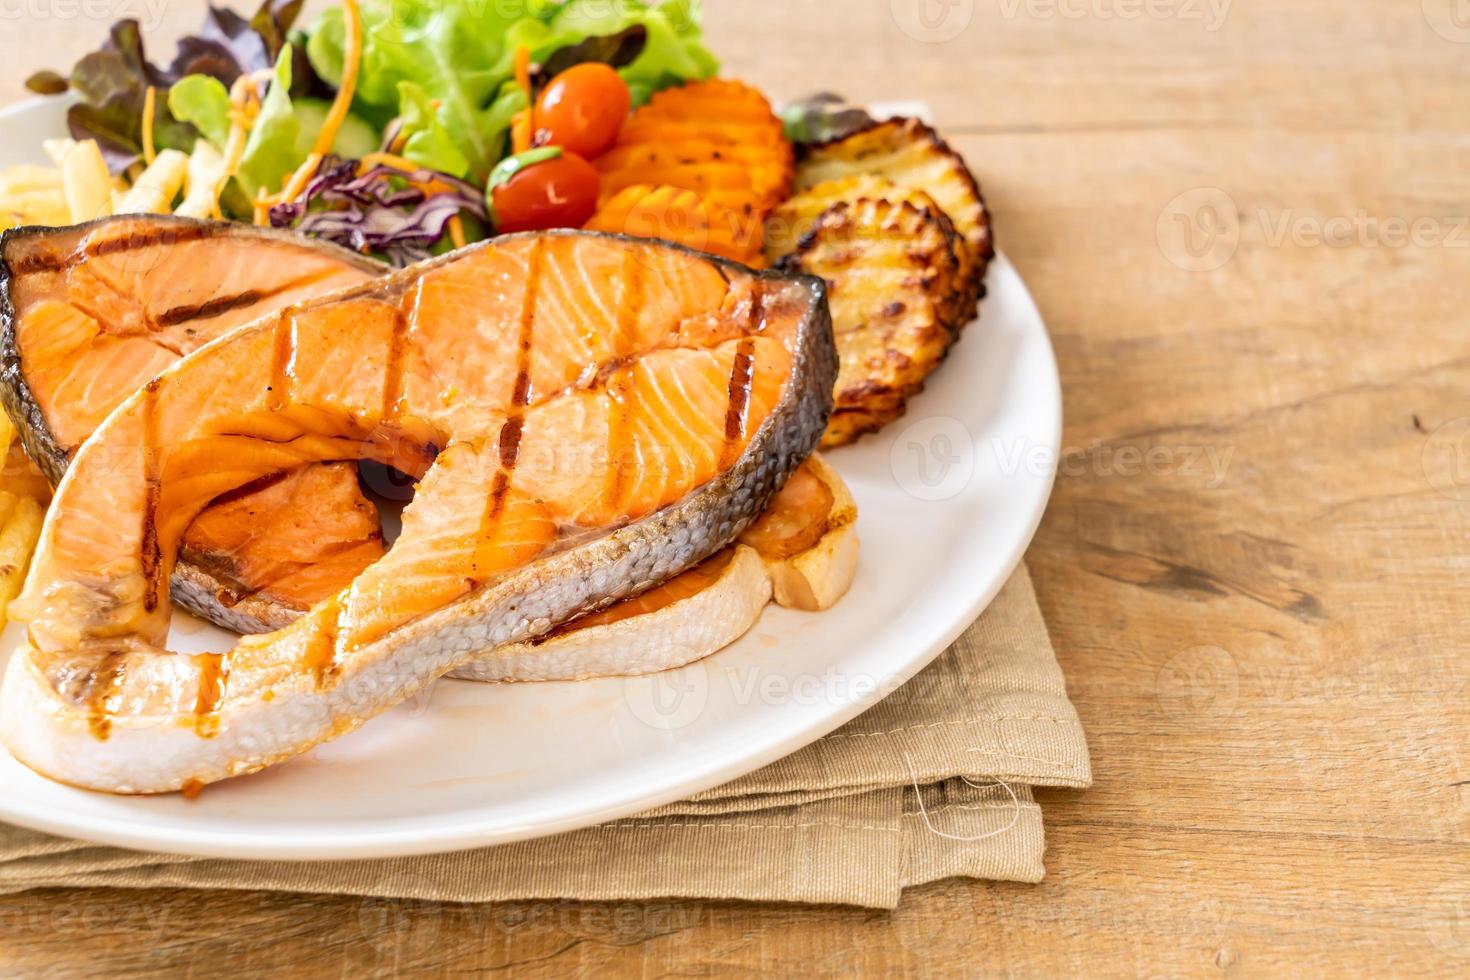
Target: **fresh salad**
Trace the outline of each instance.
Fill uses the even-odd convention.
[[[55,168],[14,168],[0,175],[1,223],[65,224],[115,213],[170,213],[293,228],[402,265],[499,233],[584,225],[594,214],[604,189],[596,161],[613,147],[632,111],[663,89],[713,77],[719,65],[703,44],[696,0],[499,0],[493,3],[432,0],[345,0],[305,27],[297,24],[303,0],[267,0],[250,18],[210,5],[199,33],[184,38],[166,67],[149,61],[137,21],[120,20],[101,49],[83,56],[68,74],[40,71],[27,81],[33,91],[73,98],[66,115],[72,139],[47,143]]]

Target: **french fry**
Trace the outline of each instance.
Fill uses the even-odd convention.
[[[49,139],[42,141],[43,148],[47,155],[59,169],[62,166],[68,154],[76,146],[77,141],[69,137],[65,138]]]
[[[167,214],[171,209],[173,201],[183,185],[191,159],[179,150],[165,149],[158,154],[153,162],[123,196],[114,209],[115,214]]]
[[[217,189],[225,171],[225,160],[218,151],[204,139],[199,139],[189,159],[185,182],[185,197],[174,213],[179,216],[204,219],[214,216]]]
[[[40,535],[43,519],[42,507],[34,500],[24,496],[18,500],[0,535],[0,626],[4,625],[9,606],[20,591],[29,562]]]
[[[5,457],[16,434],[14,427],[7,415],[0,411],[0,460]]]
[[[20,496],[28,496],[44,503],[50,500],[51,492],[50,484],[28,456],[19,442],[13,442],[6,453],[0,456],[0,486],[7,492]]]
[[[91,139],[77,143],[68,150],[62,164],[65,195],[71,223],[79,223],[110,215],[112,211],[112,179],[97,143]]]
[[[20,499],[15,493],[0,490],[0,529],[3,529],[13,513]]]
[[[62,175],[59,169],[29,165],[18,165],[0,171],[0,229],[25,225],[62,225],[68,223],[69,213],[65,199]]]

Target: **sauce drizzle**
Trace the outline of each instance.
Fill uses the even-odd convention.
[[[272,412],[283,411],[290,403],[293,384],[296,341],[296,324],[291,311],[285,310],[279,315],[272,331],[272,357],[268,405]]]
[[[196,658],[200,671],[200,682],[194,710],[194,726],[196,734],[204,738],[213,738],[218,734],[220,727],[219,709],[223,701],[230,668],[227,654],[204,654]]]
[[[126,654],[113,652],[105,657],[89,678],[88,690],[88,726],[92,735],[99,741],[105,741],[111,736],[112,716],[116,711],[116,701],[126,676]]]

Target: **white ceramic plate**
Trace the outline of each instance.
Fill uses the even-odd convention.
[[[990,268],[984,311],[901,422],[829,456],[858,498],[863,555],[854,589],[835,609],[819,615],[769,608],[750,635],[706,661],[652,678],[495,686],[446,680],[352,734],[274,770],[210,787],[199,797],[122,798],[71,789],[40,778],[0,750],[0,820],[105,844],[195,855],[263,859],[347,859],[441,852],[554,834],[621,817],[719,785],[799,749],[857,715],[930,662],[982,612],[1019,561],[1044,511],[1056,464],[1061,421],[1059,378],[1045,328],[1021,278],[1002,256]],[[43,161],[40,140],[65,134],[58,105],[39,101],[0,114],[0,165]],[[171,644],[177,650],[227,649],[230,636],[177,614]],[[0,635],[0,662],[22,640],[14,625]]]

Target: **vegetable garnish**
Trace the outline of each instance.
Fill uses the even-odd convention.
[[[270,66],[284,47],[284,39],[301,8],[301,0],[266,0],[249,21],[227,9],[207,6],[205,21],[198,34],[182,38],[172,61],[162,69],[146,58],[139,22],[130,18],[116,22],[102,48],[79,59],[67,78],[54,71],[35,72],[25,83],[33,91],[53,96],[72,89],[81,99],[67,110],[69,131],[76,140],[96,139],[112,173],[123,173],[143,156],[144,106],[150,86],[163,95],[184,76],[199,75],[217,79],[224,87],[233,84],[237,77]],[[165,99],[160,99],[156,114],[150,112],[157,147],[190,151],[198,135],[194,127],[174,117]]]
[[[816,144],[844,138],[870,125],[875,121],[865,109],[849,105],[843,97],[830,93],[818,93],[790,104],[779,111],[788,137],[794,144]]]
[[[631,109],[631,94],[629,88],[615,70],[603,64],[584,63],[574,66],[551,79],[536,103],[534,145],[558,145],[587,158],[596,158],[614,145]]]
[[[596,170],[582,156],[554,147],[547,147],[501,162],[507,176],[492,185],[487,193],[495,228],[498,234],[566,227],[581,227],[593,216],[597,209],[601,180]]]
[[[492,172],[487,183],[487,192],[491,191],[511,179],[522,170],[535,164],[560,157],[563,151],[561,147],[550,146],[524,151],[501,161]]]
[[[381,163],[359,174],[359,162],[328,157],[297,199],[270,208],[270,223],[276,227],[293,227],[302,232],[331,240],[358,251],[374,253],[401,267],[432,255],[434,245],[445,237],[454,218],[466,213],[479,222],[489,221],[479,189],[450,175],[421,169],[407,171]]]
[[[147,165],[152,165],[155,161],[157,155],[154,140],[154,122],[157,104],[157,88],[151,85],[146,88],[141,125],[142,154]]]
[[[491,203],[503,198],[502,227],[577,225],[598,197],[600,180],[588,162],[613,146],[630,110],[656,91],[713,75],[719,66],[702,44],[695,0],[528,0],[513,4],[455,0],[339,0],[305,32],[294,26],[305,0],[264,0],[250,19],[211,5],[198,34],[184,39],[166,68],[148,62],[137,22],[119,20],[103,48],[81,59],[69,77],[39,71],[27,84],[52,95],[73,88],[80,98],[68,113],[73,133],[122,177],[107,192],[118,200],[147,176],[147,186],[131,199],[142,206],[199,217],[279,223],[281,210],[302,209],[290,222],[310,234],[320,229],[336,237],[385,242],[394,261],[410,251],[460,246],[490,233]],[[360,193],[324,198],[325,190],[362,180],[381,181],[420,197],[397,207],[398,215],[366,212]],[[99,207],[105,202],[92,168],[75,196]],[[463,186],[472,188],[476,207],[462,207]],[[350,180],[334,161],[358,161]],[[152,170],[168,149],[179,151],[162,170]],[[506,156],[549,150],[517,159],[497,171]],[[442,231],[442,239],[423,241],[429,228]],[[432,220],[414,219],[421,204]]]

